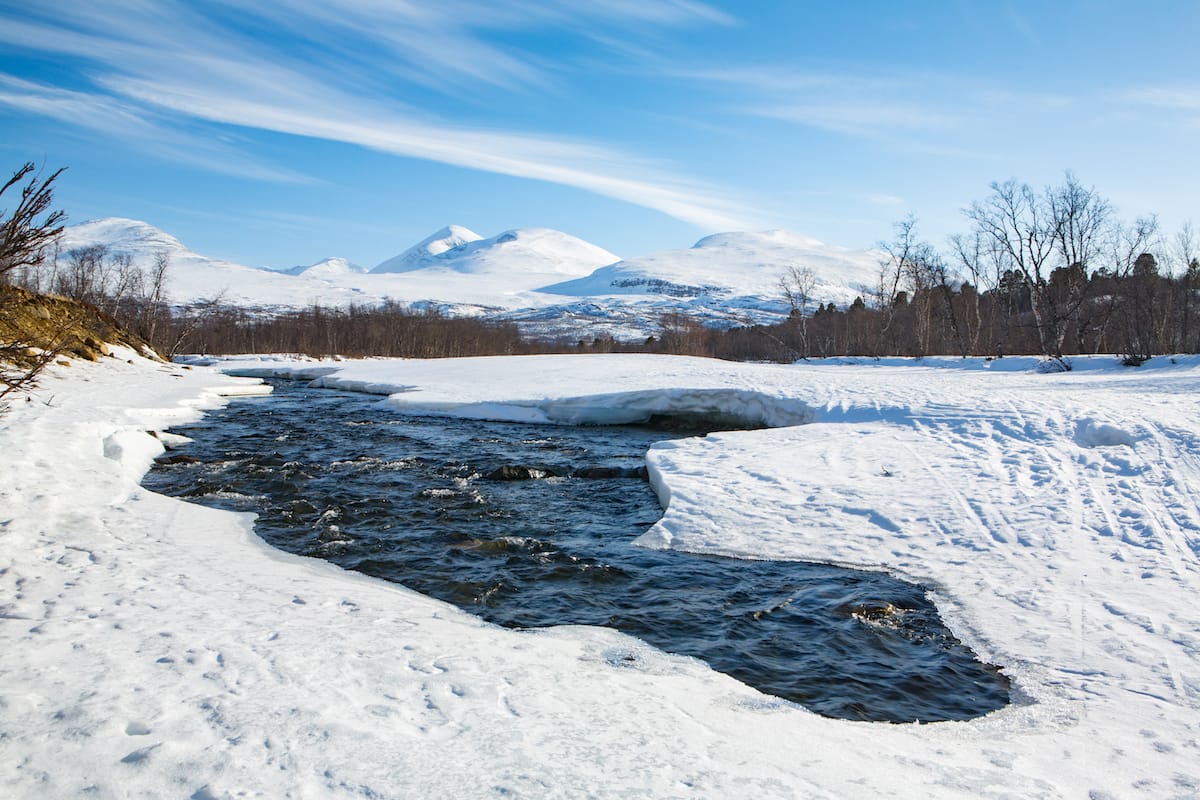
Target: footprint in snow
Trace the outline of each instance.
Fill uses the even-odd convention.
[[[157,748],[161,746],[159,743],[151,746],[132,751],[121,759],[121,763],[126,764],[139,764],[147,760]]]

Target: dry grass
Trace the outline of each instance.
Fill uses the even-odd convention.
[[[140,351],[150,348],[144,341],[125,330],[110,316],[101,312],[91,305],[56,296],[36,294],[14,286],[0,286],[0,352],[19,367],[43,353],[50,352],[94,361],[108,353],[107,343],[126,345]]]
[[[147,354],[155,352],[144,341],[125,330],[111,317],[88,304],[56,296],[36,294],[14,286],[0,285],[0,397],[29,390],[35,385],[38,372],[52,361],[68,364],[71,357],[94,361],[110,354],[108,343],[125,345]]]

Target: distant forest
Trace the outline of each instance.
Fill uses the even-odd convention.
[[[164,293],[171,264],[164,253],[150,269],[140,268],[126,255],[97,246],[56,254],[53,243],[63,215],[47,211],[55,174],[43,179],[27,164],[3,189],[11,189],[29,176],[20,206],[0,224],[0,281],[91,303],[169,356],[185,352],[211,353],[284,352],[320,357],[404,356],[422,358],[555,352],[650,352],[783,362],[831,356],[891,356],[1040,354],[1066,370],[1074,354],[1115,353],[1134,366],[1158,354],[1200,351],[1200,250],[1190,225],[1170,238],[1161,234],[1153,216],[1123,222],[1104,198],[1068,173],[1062,185],[1038,191],[1012,180],[992,185],[990,194],[964,211],[968,229],[941,250],[920,238],[915,217],[897,223],[893,239],[880,245],[882,256],[875,286],[844,309],[813,300],[819,275],[802,263],[784,267],[779,284],[780,296],[791,305],[792,314],[780,324],[717,329],[706,327],[681,312],[662,316],[656,333],[642,341],[622,342],[581,329],[568,341],[545,341],[523,336],[516,324],[479,318],[457,318],[395,304],[369,307],[323,308],[268,314],[228,306],[218,298],[180,310]]]
[[[817,304],[809,314],[809,299],[816,276],[802,266],[791,268],[780,284],[793,307],[793,318],[778,330],[783,358],[789,350],[803,357],[836,355],[887,356],[1039,354],[1068,369],[1070,354],[1116,353],[1133,366],[1161,353],[1197,352],[1200,347],[1200,246],[1190,224],[1171,238],[1162,236],[1155,217],[1141,217],[1129,223],[1118,218],[1108,201],[1067,173],[1064,184],[1038,192],[1014,180],[992,184],[990,196],[964,210],[969,230],[953,237],[946,252],[919,238],[915,217],[897,223],[894,239],[879,246],[884,254],[875,291],[844,309]],[[752,330],[727,331],[714,355],[739,359]]]

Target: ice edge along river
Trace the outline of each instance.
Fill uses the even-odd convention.
[[[273,796],[1038,797],[1200,797],[1200,613],[1194,600],[1200,581],[1200,425],[1196,405],[1200,360],[1161,358],[1133,371],[1106,359],[1080,359],[1072,374],[1038,375],[1031,359],[769,366],[648,355],[342,362],[320,379],[327,387],[387,392],[395,410],[576,421],[639,403],[662,411],[714,402],[731,414],[756,401],[790,427],[721,434],[655,446],[646,457],[668,511],[640,543],[750,558],[797,558],[887,570],[932,586],[946,623],[984,658],[1004,666],[1017,688],[1017,704],[971,722],[899,725],[830,720],[757,692],[690,659],[667,655],[610,630],[578,627],[523,632],[504,630],[414,592],[270,549],[255,536],[248,516],[204,509],[145,491],[137,483],[162,442],[150,436],[256,386],[209,369],[150,364],[124,352],[120,358],[56,368],[30,403],[17,403],[0,421],[0,787],[7,796]],[[224,368],[298,375],[321,365],[258,360],[226,363]]]

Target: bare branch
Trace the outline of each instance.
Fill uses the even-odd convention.
[[[66,168],[61,168],[43,179],[31,161],[18,169],[0,189],[0,197],[31,175],[27,184],[21,188],[20,199],[11,214],[0,209],[0,282],[7,282],[7,275],[15,269],[38,265],[43,260],[45,249],[62,232],[65,213],[61,211],[49,211],[53,198],[53,183]]]

